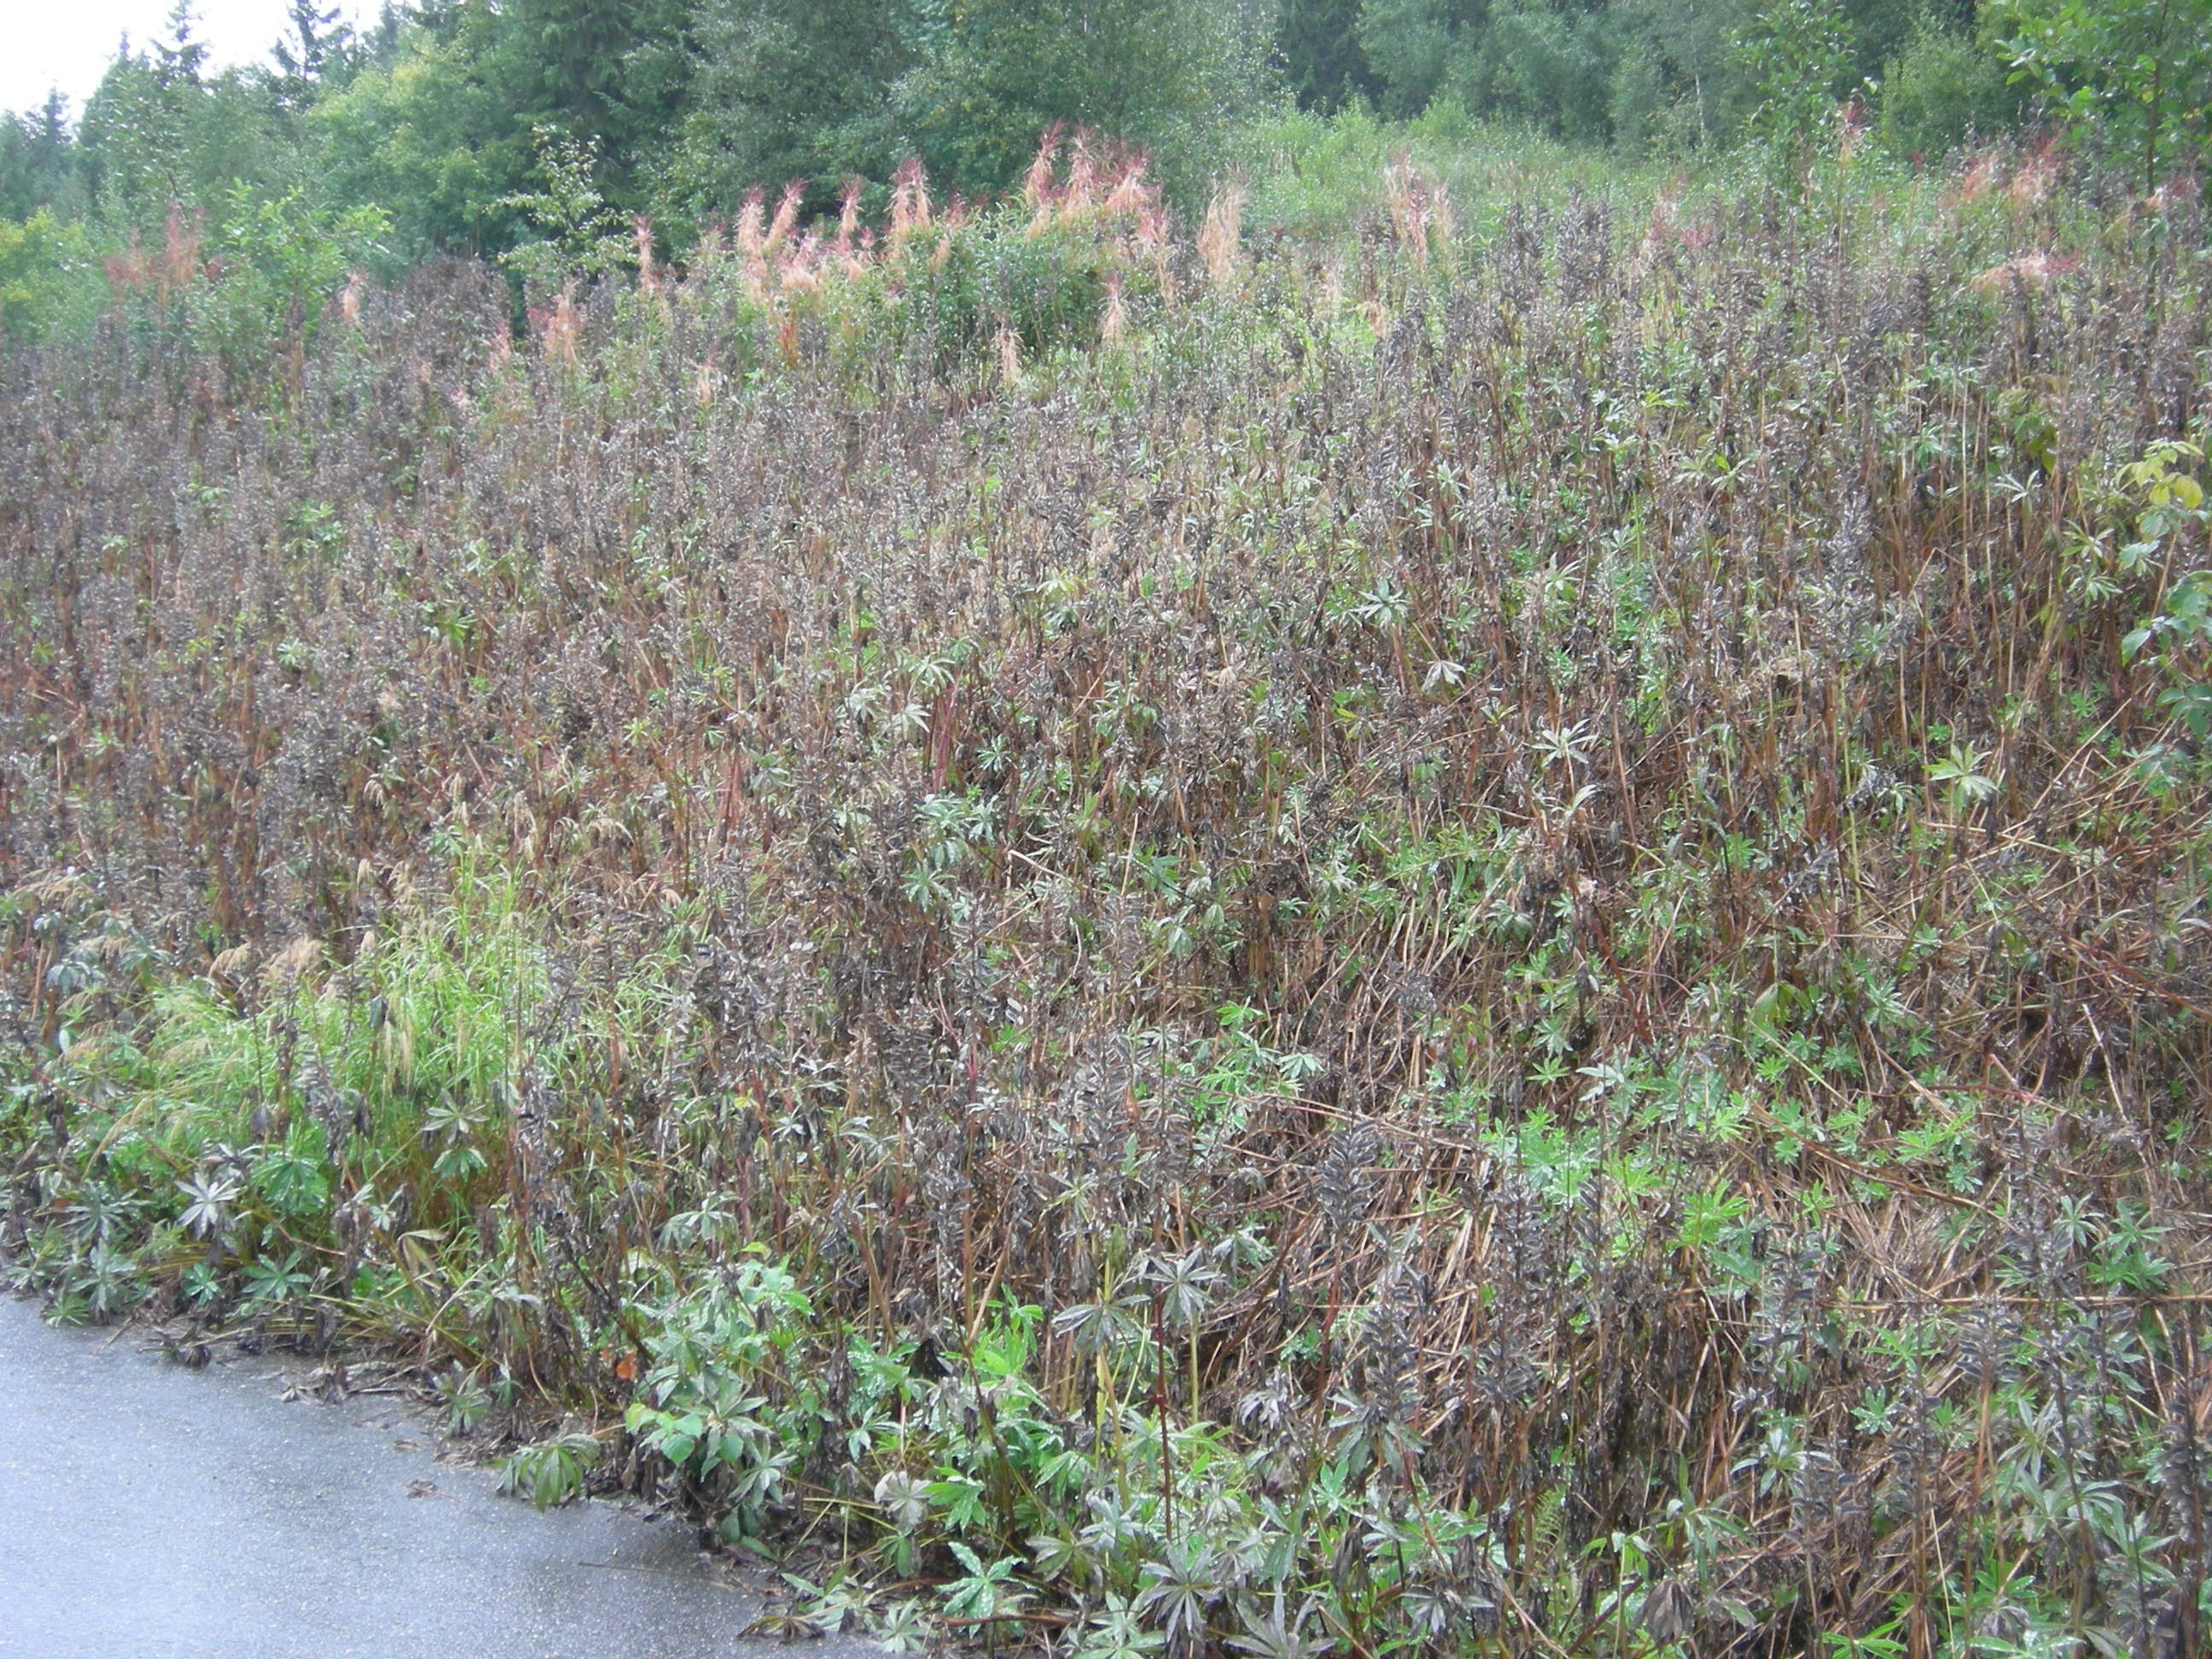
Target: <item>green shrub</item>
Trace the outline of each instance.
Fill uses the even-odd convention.
[[[1937,159],[1976,136],[1990,137],[2015,125],[2023,111],[2023,94],[2014,85],[1993,43],[1924,20],[1902,52],[1889,64],[1881,89],[1881,134],[1894,154]]]
[[[311,340],[321,326],[325,301],[345,282],[350,270],[374,258],[389,222],[382,210],[367,206],[340,212],[317,206],[298,191],[281,198],[264,198],[242,184],[228,198],[210,244],[214,258],[206,283],[193,291],[192,330],[197,344],[220,356],[236,374],[264,368],[278,341],[287,339]]]
[[[1032,234],[1019,214],[995,215],[949,234],[941,246],[915,250],[894,274],[902,289],[901,320],[911,338],[924,340],[939,362],[992,343],[1004,329],[1012,332],[1025,355],[1048,354],[1066,345],[1086,348],[1097,340],[1111,280],[1124,274],[1143,283],[1143,273],[1086,228],[1053,227]]]
[[[0,218],[0,335],[21,340],[34,340],[83,329],[97,314],[107,292],[90,233],[82,222],[61,220],[42,207],[19,223]]]

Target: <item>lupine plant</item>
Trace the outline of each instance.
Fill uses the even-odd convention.
[[[1170,224],[1132,158],[1054,145],[1017,202],[947,210],[909,168],[881,226],[754,206],[687,269],[510,290],[466,264],[346,286],[251,374],[191,331],[191,270],[163,307],[131,288],[95,349],[19,349],[0,366],[0,959],[7,1271],[65,1320],[149,1319],[182,1342],[347,1343],[396,1361],[541,1504],[618,1486],[678,1506],[790,1573],[781,1625],[1083,1654],[2016,1655],[2197,1651],[2204,1616],[2212,920],[2205,912],[2206,227],[2200,206],[1994,151],[1937,184],[1814,155],[1794,182],[1460,201],[1405,162],[1373,218],[1333,238],[1248,238],[1231,187],[1194,231]]]

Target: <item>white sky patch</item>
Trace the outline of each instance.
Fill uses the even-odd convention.
[[[167,19],[174,0],[0,0],[0,109],[29,112],[42,106],[50,86],[67,95],[73,120],[112,60],[120,38],[127,31],[135,50],[167,33]],[[195,0],[199,21],[193,35],[208,46],[211,68],[264,61],[270,47],[286,30],[288,0]],[[342,8],[348,19],[356,16],[362,7],[348,3]]]

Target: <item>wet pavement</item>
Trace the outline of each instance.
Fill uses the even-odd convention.
[[[595,1502],[545,1514],[496,1493],[491,1472],[434,1462],[423,1422],[392,1400],[356,1397],[337,1406],[284,1398],[284,1374],[252,1362],[192,1372],[136,1346],[132,1335],[47,1329],[33,1305],[0,1294],[0,1655],[10,1659],[669,1659],[767,1652],[767,1644],[741,1638],[757,1605],[723,1581],[684,1529]],[[810,1646],[810,1659],[856,1659],[877,1650],[837,1642]]]

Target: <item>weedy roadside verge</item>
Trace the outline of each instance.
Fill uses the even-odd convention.
[[[9,1079],[0,1124],[16,1273],[71,1318],[159,1310],[412,1352],[462,1423],[521,1407],[586,1425],[523,1449],[514,1483],[550,1503],[599,1480],[667,1495],[793,1565],[798,1620],[1063,1641],[1085,1653],[2006,1653],[2188,1650],[2203,1603],[2207,1037],[2204,226],[2198,204],[2003,188],[2001,156],[1935,191],[1839,167],[1806,196],[1498,203],[1451,216],[1433,181],[1395,178],[1390,212],[1340,247],[1248,246],[1228,196],[1194,237],[1051,173],[1001,219],[948,227],[910,192],[896,253],[782,252],[765,214],[721,258],[645,289],[555,293],[522,341],[481,271],[424,270],[320,333],[280,392],[234,388],[159,330],[8,359],[0,413],[0,823]],[[1027,322],[989,286],[1062,257],[1074,273]]]

